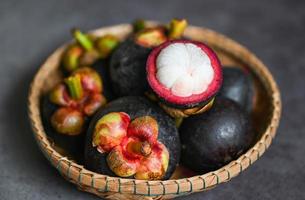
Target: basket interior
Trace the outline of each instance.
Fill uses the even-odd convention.
[[[211,41],[207,39],[205,42],[213,48],[217,54],[223,66],[233,66],[242,68],[246,68],[250,73],[253,78],[255,85],[255,97],[253,109],[251,115],[253,126],[257,135],[257,141],[265,131],[269,124],[272,116],[273,107],[272,104],[272,96],[267,90],[257,72],[253,71],[253,68],[249,67],[247,63],[230,52],[222,48],[221,44]],[[57,62],[53,62],[50,66],[47,73],[44,73],[45,77],[40,77],[44,80],[41,88],[41,97],[46,94],[49,90],[61,80],[63,76],[59,68],[59,63],[57,59]],[[195,173],[180,165],[176,170],[171,179],[176,179],[190,177],[196,175]],[[73,160],[73,157],[69,156],[64,149],[61,148],[55,143],[50,139],[49,140],[55,150],[63,156],[65,156]],[[128,33],[127,28],[125,31],[117,32],[114,30],[99,32],[94,33],[100,35],[105,33],[110,32],[118,35],[122,40]],[[202,38],[194,38],[193,35],[188,35],[188,31],[185,36],[202,41]],[[83,163],[77,163],[81,165]]]

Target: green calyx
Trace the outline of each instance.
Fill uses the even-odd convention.
[[[67,85],[69,92],[70,96],[75,100],[78,100],[82,98],[83,96],[83,89],[81,81],[81,76],[79,74],[75,74],[75,75],[69,77],[65,79],[65,84]]]
[[[94,45],[92,41],[89,36],[83,33],[78,29],[74,29],[73,28],[72,33],[74,37],[77,41],[85,50],[89,51],[93,49],[94,47]]]
[[[170,23],[169,27],[169,31],[168,36],[170,39],[177,39],[181,38],[188,24],[186,20],[184,19],[173,19]]]
[[[98,38],[97,39],[95,42],[95,46],[100,55],[101,58],[105,58],[109,56],[112,51],[117,47],[119,43],[119,39],[113,35],[108,34],[108,35],[103,36]]]
[[[140,31],[141,31],[146,28],[146,24],[144,20],[142,19],[138,19],[134,21],[133,24],[133,31],[136,33]]]

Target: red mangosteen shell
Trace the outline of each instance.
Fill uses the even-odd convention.
[[[147,60],[146,67],[147,79],[150,86],[152,90],[159,98],[162,102],[170,106],[178,108],[190,108],[198,106],[203,106],[206,104],[217,94],[221,87],[223,79],[222,72],[222,67],[220,62],[215,52],[209,47],[205,44],[201,42],[188,40],[186,38],[181,40],[171,40],[164,43],[153,49],[149,56]],[[175,43],[191,43],[202,49],[203,52],[207,54],[211,61],[211,64],[214,71],[214,77],[212,81],[208,87],[207,90],[200,94],[194,94],[187,97],[183,97],[177,96],[171,93],[170,89],[167,88],[160,83],[156,76],[157,70],[156,61],[161,51],[168,46]]]

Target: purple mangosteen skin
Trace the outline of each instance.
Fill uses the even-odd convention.
[[[204,113],[192,116],[184,120],[179,130],[182,144],[181,163],[187,167],[199,173],[205,173],[219,168],[233,160],[238,158],[241,154],[248,150],[255,140],[255,134],[252,129],[249,116],[239,105],[232,100],[218,97],[215,100],[214,104],[210,110]]]
[[[117,96],[138,95],[142,95],[149,87],[146,78],[146,69],[145,69],[147,57],[151,51],[151,49],[139,45],[135,42],[133,38],[129,38],[121,43],[116,49],[113,53],[110,59],[110,80],[111,80],[114,92]]]
[[[254,83],[252,78],[250,74],[243,69],[242,69],[235,67],[227,67],[223,68],[223,84],[218,96],[231,99],[237,103],[244,109],[248,112],[251,112],[253,105],[254,94],[255,92]]]

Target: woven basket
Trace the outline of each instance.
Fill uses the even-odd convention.
[[[40,109],[40,97],[55,84],[61,79],[58,67],[61,56],[66,45],[59,48],[51,55],[41,67],[35,76],[32,82],[28,98],[28,112],[35,138],[40,148],[43,153],[53,166],[57,168],[61,175],[71,182],[78,186],[80,190],[92,193],[104,198],[115,199],[168,199],[183,195],[206,190],[227,181],[236,176],[252,164],[264,153],[271,143],[275,135],[279,122],[281,111],[281,105],[280,94],[276,84],[272,76],[263,63],[254,55],[244,47],[230,39],[216,32],[203,28],[189,26],[185,32],[185,36],[192,39],[204,42],[211,46],[217,53],[223,65],[233,65],[248,68],[255,80],[256,94],[254,110],[252,116],[253,121],[258,135],[257,143],[250,149],[236,160],[217,170],[209,173],[187,177],[179,168],[171,180],[161,181],[148,181],[118,178],[95,173],[86,169],[69,158],[65,155],[61,154],[53,143],[49,141],[44,131],[41,118]],[[131,25],[127,24],[98,29],[91,33],[99,36],[108,33],[116,35],[123,40],[132,30]]]

